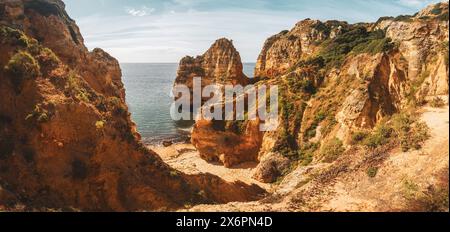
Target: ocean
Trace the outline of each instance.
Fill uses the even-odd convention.
[[[176,74],[178,63],[122,63],[121,66],[123,77],[122,77],[126,90],[126,97],[127,103],[131,112],[132,119],[137,125],[138,130],[142,137],[144,143],[149,144],[158,144],[165,140],[178,141],[184,141],[188,136],[192,123],[185,123],[182,125],[173,121],[170,116],[170,108],[172,101],[170,94]],[[247,76],[252,77],[255,65],[254,63],[244,63],[244,72]]]

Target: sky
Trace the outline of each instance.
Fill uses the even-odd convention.
[[[203,54],[216,39],[224,37],[232,39],[235,46],[240,53],[243,62],[255,62],[264,43],[268,37],[286,29],[290,29],[299,21],[306,18],[325,20],[333,19],[346,21],[350,23],[363,22],[374,22],[380,17],[415,13],[429,4],[438,2],[442,0],[288,0],[126,0],[64,0],[68,13],[77,23],[85,40],[86,46],[90,49],[100,47],[115,57],[122,63],[177,63],[183,57],[187,55],[194,56]]]

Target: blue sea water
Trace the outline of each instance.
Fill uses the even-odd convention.
[[[138,130],[142,136],[144,143],[151,144],[159,143],[165,140],[184,140],[188,135],[191,124],[181,125],[173,121],[170,116],[170,108],[172,101],[170,94],[176,75],[178,64],[174,63],[166,63],[162,64],[156,63],[122,63],[121,66],[123,76],[123,80],[126,90],[126,97],[127,103],[130,109],[133,121],[137,124]],[[244,63],[244,72],[247,76],[252,77],[255,63]]]

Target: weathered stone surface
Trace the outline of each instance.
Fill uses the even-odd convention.
[[[290,164],[290,160],[278,153],[268,153],[260,162],[260,163],[255,170],[253,178],[263,183],[273,183],[289,168]]]
[[[263,192],[261,188],[240,183],[228,183],[218,177],[210,175],[187,175],[174,170],[164,163],[156,153],[148,149],[141,143],[125,103],[125,95],[118,61],[99,48],[90,52],[86,49],[77,26],[66,14],[63,2],[59,0],[29,0],[11,1],[0,2],[0,209],[14,209],[16,204],[23,204],[26,210],[41,210],[50,209],[96,211],[128,211],[177,209],[187,204],[255,200]]]
[[[223,125],[218,125],[226,123],[222,121],[216,122],[208,120],[198,120],[193,128],[191,142],[196,147],[199,152],[201,157],[206,160],[212,162],[220,162],[226,167],[231,167],[238,164],[246,162],[253,162],[258,160],[258,155],[262,140],[263,133],[259,129],[260,120],[254,121],[249,121],[241,135],[225,129]]]

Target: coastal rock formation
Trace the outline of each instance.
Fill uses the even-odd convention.
[[[204,54],[195,58],[188,56],[184,57],[180,62],[175,83],[175,85],[182,84],[187,86],[192,89],[194,77],[202,77],[202,86],[213,84],[247,85],[248,79],[243,72],[243,67],[239,53],[237,51],[233,45],[232,41],[225,38],[221,38],[216,41]]]
[[[419,107],[435,96],[448,94],[448,23],[448,1],[430,6],[413,16],[383,17],[375,23],[349,24],[345,22],[333,21],[321,22],[317,20],[306,19],[297,23],[292,30],[282,32],[269,38],[265,43],[256,64],[255,75],[259,80],[258,84],[278,84],[284,90],[280,94],[280,125],[277,131],[258,136],[259,153],[256,159],[261,161],[254,177],[264,182],[273,181],[278,178],[273,174],[281,175],[289,171],[281,156],[303,165],[320,162],[324,159],[321,151],[330,141],[347,147],[351,146],[353,135],[359,131],[370,131],[385,119],[389,119],[392,115],[405,112],[412,108]],[[195,144],[207,141],[209,151],[197,145],[209,157],[220,157],[222,150],[212,148],[223,147],[222,139],[208,139],[206,134],[217,135],[215,130],[201,130],[207,127],[194,127],[193,138],[198,134],[205,134],[196,138]],[[243,149],[241,154],[235,151],[231,152],[234,157],[245,157],[247,152]],[[245,136],[240,139],[245,142]],[[223,139],[227,134],[222,134]]]
[[[63,1],[58,0],[9,0],[0,2],[0,210],[36,210],[129,211],[177,209],[189,204],[255,200],[264,192],[261,188],[240,183],[228,183],[218,177],[210,175],[187,175],[172,169],[162,161],[158,155],[143,145],[132,121],[125,102],[125,93],[121,79],[121,73],[118,61],[99,48],[89,52],[83,44],[83,39],[74,21],[65,13]]]
[[[202,158],[208,161],[218,161],[228,167],[244,162],[257,160],[258,153],[263,134],[259,132],[259,121],[248,123],[242,122],[241,124],[232,122],[207,120],[199,118],[196,122],[192,131],[191,140],[192,144],[197,148]],[[202,77],[202,87],[212,84],[219,86],[230,85],[240,85],[244,86],[250,81],[243,72],[243,67],[240,56],[230,40],[223,38],[218,40],[201,56],[194,58],[189,56],[181,59],[176,80],[174,85],[185,84],[192,90],[193,86],[193,77]],[[209,99],[204,97],[203,101]]]
[[[431,5],[412,16],[382,17],[376,23],[341,24],[338,31],[328,36],[317,36],[317,30],[311,26],[303,35],[316,35],[311,43],[310,36],[304,36],[302,40],[288,37],[304,26],[321,24],[317,21],[307,20],[301,22],[291,31],[285,31],[268,39],[258,60],[255,76],[261,77],[257,84],[277,84],[284,90],[280,92],[280,126],[276,131],[264,133],[259,156],[260,163],[254,171],[254,178],[262,182],[277,182],[271,195],[261,201],[210,206],[203,205],[194,207],[191,211],[302,211],[346,211],[380,212],[393,211],[448,212],[448,169],[449,165],[448,102],[448,77],[449,71],[448,52],[449,5],[446,1]],[[332,26],[322,27],[321,31],[333,31]]]

